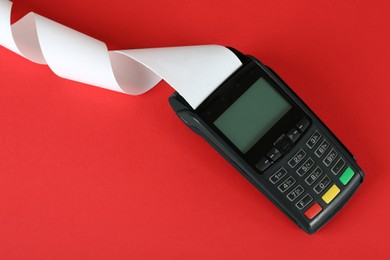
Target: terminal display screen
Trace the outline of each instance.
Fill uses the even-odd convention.
[[[229,107],[214,121],[215,126],[242,152],[245,153],[265,135],[292,107],[288,101],[275,90],[267,80],[261,77]]]

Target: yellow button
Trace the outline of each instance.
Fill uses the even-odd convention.
[[[328,204],[339,194],[340,190],[337,186],[335,183],[322,197],[323,201]]]

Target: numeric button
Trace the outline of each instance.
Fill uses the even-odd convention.
[[[316,149],[315,153],[318,158],[322,157],[322,155],[326,152],[330,145],[328,141],[327,140],[323,140],[319,147]]]
[[[299,176],[301,177],[305,175],[312,167],[314,165],[314,161],[309,157],[298,169],[297,171],[296,171]]]
[[[270,180],[272,184],[275,184],[281,180],[287,173],[287,171],[283,168],[280,169],[272,175],[269,179]]]
[[[314,191],[318,194],[319,194],[331,183],[331,179],[327,176],[326,176],[314,187]]]
[[[296,180],[291,176],[285,180],[282,184],[278,186],[278,188],[282,193],[286,192],[289,188],[295,184]]]
[[[300,161],[306,156],[306,152],[302,149],[300,149],[288,162],[288,163],[292,168],[296,167],[297,163],[298,165]]]
[[[334,149],[331,149],[331,150],[324,159],[323,162],[326,166],[330,166],[335,159],[337,158],[338,154]]]
[[[323,173],[323,171],[318,165],[314,170],[305,180],[305,181],[308,185],[312,185]]]
[[[302,194],[303,194],[304,190],[304,188],[300,185],[299,185],[288,194],[287,197],[290,201],[294,201],[296,199]]]
[[[321,138],[321,134],[317,131],[316,130],[308,140],[306,143],[307,146],[311,149],[315,146],[320,139]]]

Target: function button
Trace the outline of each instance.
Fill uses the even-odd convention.
[[[340,181],[343,185],[347,185],[352,178],[355,174],[351,167],[348,167],[343,173],[339,179]]]
[[[321,134],[317,131],[315,131],[306,143],[307,146],[311,149],[315,146],[320,139],[321,138]]]
[[[306,210],[304,214],[307,218],[311,220],[312,219],[319,214],[322,210],[322,208],[319,203],[314,203],[316,204],[313,204],[310,208]]]
[[[281,180],[287,173],[287,171],[283,168],[280,169],[269,178],[269,179],[273,185],[274,184],[275,184]]]
[[[330,166],[335,159],[337,158],[338,154],[333,148],[324,159],[323,162],[326,166]]]
[[[327,140],[323,140],[323,141],[320,145],[316,150],[315,153],[318,158],[322,157],[322,156],[326,151],[329,147],[330,145],[328,141]]]
[[[301,134],[300,133],[297,129],[294,128],[290,130],[287,134],[288,138],[293,142],[296,142],[297,141]]]
[[[273,147],[267,154],[268,157],[274,162],[281,157],[281,153],[277,148]]]
[[[300,210],[304,209],[313,199],[309,194],[306,194],[300,201],[296,203],[296,207]]]
[[[323,201],[328,204],[340,193],[340,189],[338,188],[336,184],[334,184],[322,197]]]
[[[311,185],[322,175],[323,171],[318,165],[314,170],[305,180],[305,182],[309,185]]]
[[[290,176],[290,177],[286,179],[283,183],[278,186],[278,189],[283,193],[287,190],[293,185],[294,185],[296,181],[295,180],[294,178]]]
[[[303,194],[304,190],[304,188],[300,185],[299,185],[288,194],[287,197],[290,201],[294,201],[296,199],[302,194]]]
[[[288,162],[288,163],[292,168],[296,167],[297,163],[298,165],[300,161],[306,156],[306,152],[302,149],[300,149]]]
[[[296,127],[301,133],[305,131],[308,127],[310,124],[309,120],[306,118],[302,118],[296,125]]]
[[[290,139],[284,134],[283,134],[273,143],[276,148],[282,153],[286,152],[287,151],[292,147],[292,143]]]
[[[329,177],[327,176],[326,176],[314,187],[314,191],[318,194],[319,194],[329,185],[331,181]]]
[[[336,176],[344,166],[345,164],[345,162],[341,157],[334,166],[333,165],[332,171]]]
[[[309,157],[298,169],[297,171],[296,171],[299,176],[301,177],[305,175],[312,167],[314,165],[314,161]]]
[[[258,163],[256,164],[256,168],[262,172],[266,170],[267,168],[271,166],[271,162],[270,159],[266,158],[267,157],[262,157]]]

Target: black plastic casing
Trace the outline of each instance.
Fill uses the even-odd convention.
[[[176,92],[168,99],[173,109],[181,120],[196,133],[200,135],[246,178],[295,223],[303,230],[309,234],[314,233],[328,222],[345,204],[349,200],[360,185],[364,178],[364,174],[356,162],[354,157],[338,139],[313,112],[287,85],[275,72],[253,57],[244,55],[232,48],[230,49],[239,57],[243,64],[234,74],[224,82],[227,82],[244,67],[248,64],[254,62],[272,78],[277,84],[304,113],[306,117],[310,119],[311,123],[304,135],[287,154],[262,173],[255,169],[222,137],[214,130],[215,128],[206,123],[197,112],[187,103],[185,99]],[[307,139],[315,130],[319,130],[330,143],[332,146],[353,170],[355,174],[348,184],[330,204],[312,220],[305,217],[302,211],[297,210],[294,204],[287,200],[286,195],[281,193],[269,180],[270,176],[282,167],[286,167],[288,161],[300,148],[304,146]],[[314,199],[320,200],[320,196]]]

